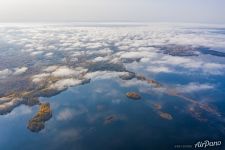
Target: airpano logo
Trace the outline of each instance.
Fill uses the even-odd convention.
[[[194,143],[195,148],[206,148],[213,147],[217,147],[222,145],[222,142],[220,141],[212,141],[207,140],[203,141],[198,141],[195,145]]]

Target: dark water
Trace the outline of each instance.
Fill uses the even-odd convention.
[[[0,128],[1,134],[0,139],[0,149],[9,150],[13,149],[24,150],[37,150],[41,149],[46,150],[56,149],[59,150],[63,149],[67,150],[78,149],[86,150],[90,149],[94,150],[105,149],[174,149],[174,145],[181,144],[193,144],[202,139],[223,140],[224,136],[221,130],[224,130],[223,124],[217,122],[213,117],[209,115],[209,122],[201,122],[191,117],[185,110],[187,103],[174,97],[163,94],[158,94],[150,90],[147,92],[140,92],[143,98],[139,101],[133,101],[127,98],[124,93],[131,91],[138,91],[139,87],[132,86],[125,88],[119,79],[113,80],[98,80],[82,86],[72,88],[60,94],[49,99],[43,98],[40,100],[50,102],[53,110],[53,118],[46,123],[46,128],[39,133],[33,133],[26,129],[27,120],[31,118],[37,108],[35,107],[31,109],[26,106],[17,107],[12,114],[7,115],[0,118]],[[168,112],[173,116],[173,120],[166,120],[161,118],[151,104],[156,102],[162,104],[164,111]],[[109,123],[105,123],[105,118],[110,115],[114,115],[118,118]],[[193,95],[193,97],[202,97],[201,95],[208,95],[210,94],[204,93]],[[210,96],[213,96],[219,93],[216,91],[211,93]],[[225,103],[221,101],[221,107]],[[220,95],[224,97],[224,92]]]

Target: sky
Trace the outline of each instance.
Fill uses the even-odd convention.
[[[221,23],[225,24],[225,0],[0,0],[0,22],[179,22],[202,23]]]

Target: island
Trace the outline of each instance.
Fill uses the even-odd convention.
[[[104,124],[112,124],[110,123],[114,122],[118,120],[118,116],[114,114],[112,115],[107,116],[104,120]]]
[[[172,120],[173,118],[171,114],[165,112],[161,112],[160,110],[159,114],[161,118],[168,120]]]
[[[131,99],[134,100],[140,100],[141,98],[141,97],[138,93],[134,92],[129,92],[125,94],[127,95],[126,96]]]
[[[48,103],[44,103],[40,104],[39,110],[35,116],[30,120],[29,120],[27,128],[31,131],[34,132],[38,132],[42,130],[43,128],[44,130],[44,123],[49,120],[52,116],[52,111],[50,107],[50,104]]]

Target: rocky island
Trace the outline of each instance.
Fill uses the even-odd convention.
[[[157,103],[152,105],[154,106],[153,107],[157,110],[158,110],[162,109],[162,105]]]
[[[104,124],[109,124],[116,121],[117,119],[118,121],[118,116],[114,114],[112,115],[107,116],[104,120]]]
[[[42,130],[43,128],[44,130],[44,123],[49,120],[52,116],[52,111],[50,107],[50,104],[48,103],[44,103],[40,104],[39,110],[35,116],[28,122],[28,126],[27,127],[30,131],[34,132],[38,132]]]
[[[134,92],[129,92],[125,94],[127,95],[126,96],[131,99],[134,100],[140,100],[141,98],[141,97],[138,93]]]

